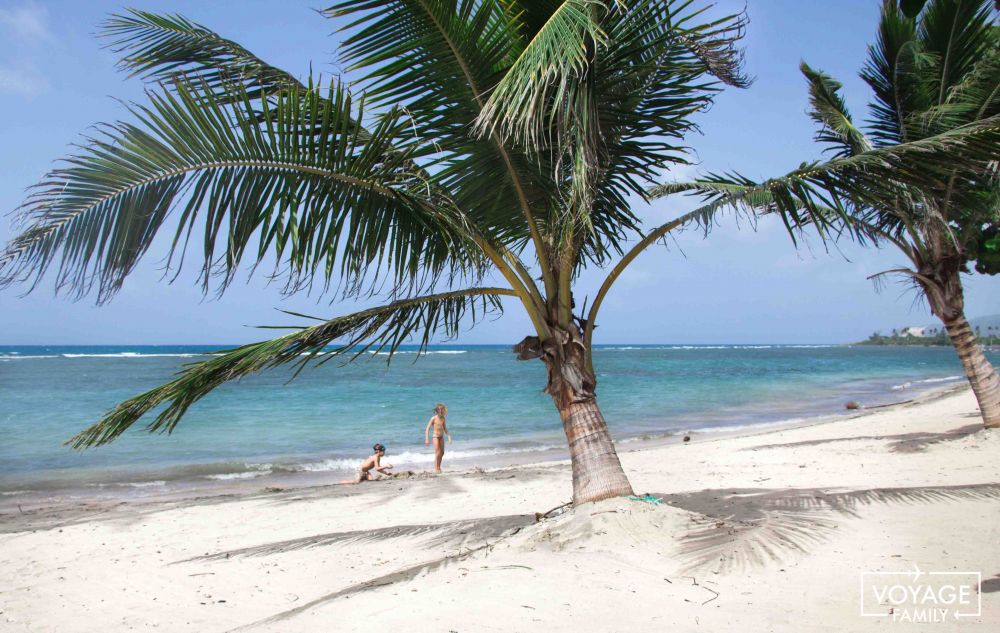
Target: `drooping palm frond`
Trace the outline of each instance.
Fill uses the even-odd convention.
[[[82,296],[96,285],[98,301],[107,301],[121,286],[173,209],[181,210],[170,253],[181,260],[191,237],[201,244],[203,280],[206,287],[217,270],[225,288],[248,251],[255,264],[274,252],[292,291],[318,277],[326,285],[338,271],[349,292],[359,292],[369,272],[386,264],[390,281],[397,286],[420,284],[444,272],[468,272],[477,266],[462,245],[461,218],[454,205],[413,170],[408,154],[397,151],[394,142],[407,125],[399,111],[382,116],[374,130],[362,138],[355,121],[360,111],[345,86],[333,82],[328,90],[288,88],[255,103],[242,84],[225,84],[229,97],[217,100],[218,86],[178,84],[171,91],[149,92],[150,105],[129,108],[138,122],[108,125],[34,189],[21,209],[20,221],[26,229],[0,255],[0,284],[7,285],[33,277],[36,284],[53,264],[57,264],[56,286]],[[263,123],[254,116],[257,109],[269,115]]]
[[[822,127],[814,136],[817,141],[831,145],[836,157],[844,157],[868,151],[871,146],[866,136],[855,125],[840,91],[843,85],[825,73],[812,69],[803,61],[799,67],[809,84],[810,105],[809,116]]]
[[[758,182],[737,174],[715,175],[690,183],[668,183],[650,189],[650,196],[655,198],[678,193],[688,193],[700,196],[710,204],[705,211],[720,205],[766,213],[779,213],[791,229],[811,224],[821,230],[840,224],[859,239],[876,237],[867,229],[872,226],[889,235],[897,234],[919,219],[921,198],[932,198],[937,191],[943,190],[955,172],[974,173],[987,170],[990,163],[996,159],[1000,135],[1000,117],[992,117],[936,135],[906,143],[882,147],[849,157],[836,159],[823,163],[809,163],[781,177]]]
[[[145,427],[148,432],[172,432],[190,406],[223,383],[238,379],[264,369],[290,364],[301,370],[311,362],[324,363],[339,357],[353,358],[370,351],[386,351],[389,357],[413,336],[417,337],[422,352],[436,335],[455,336],[463,319],[468,314],[474,321],[490,312],[502,310],[499,297],[515,295],[513,291],[501,288],[473,288],[401,300],[326,321],[271,340],[246,345],[219,353],[208,360],[189,365],[172,381],[119,404],[96,423],[67,442],[77,449],[107,444],[121,435],[143,416],[162,404],[167,406]]]
[[[180,15],[160,14],[130,8],[127,13],[111,15],[101,26],[101,34],[108,42],[108,48],[120,55],[119,67],[132,75],[155,83],[172,83],[182,80],[189,84],[201,84],[209,87],[220,101],[238,96],[229,88],[236,82],[244,83],[247,95],[253,100],[286,88],[305,88],[302,83],[289,73],[266,63],[241,45],[211,30]]]

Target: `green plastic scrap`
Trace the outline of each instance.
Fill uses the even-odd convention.
[[[662,505],[662,499],[647,494],[641,497],[633,495],[627,497],[628,500],[650,503],[654,505]]]

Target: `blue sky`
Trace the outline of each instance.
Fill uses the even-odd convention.
[[[891,285],[879,295],[865,277],[903,263],[901,254],[844,247],[828,254],[819,243],[795,250],[779,224],[763,221],[756,230],[728,219],[706,239],[694,231],[679,235],[669,248],[648,251],[622,276],[603,304],[597,343],[772,343],[847,342],[863,338],[874,330],[935,321],[905,286]],[[702,134],[688,138],[699,166],[673,174],[682,180],[702,171],[737,170],[754,178],[775,175],[821,155],[805,112],[807,98],[797,64],[803,59],[843,80],[849,105],[860,119],[870,94],[857,76],[876,26],[878,0],[748,0],[747,69],[757,80],[748,90],[725,90],[710,111],[699,116]],[[25,193],[91,124],[127,117],[118,100],[142,100],[142,85],[114,70],[115,56],[93,36],[101,19],[125,6],[117,2],[31,2],[0,0],[0,208],[5,213],[19,205]],[[0,291],[0,344],[100,344],[239,343],[263,338],[267,334],[248,326],[287,323],[274,307],[331,316],[355,310],[359,304],[330,303],[332,297],[284,297],[260,277],[235,284],[222,299],[204,298],[191,274],[168,286],[157,265],[163,250],[153,251],[111,304],[101,307],[54,297],[50,284],[23,298],[17,290]],[[334,24],[314,12],[323,5],[297,1],[157,2],[134,0],[129,6],[155,11],[178,12],[237,41],[271,63],[302,76],[312,68],[327,75],[336,72]],[[482,323],[459,338],[462,343],[506,343],[519,341],[531,328],[514,303],[500,320]],[[966,278],[968,316],[1000,313],[998,279],[978,276]],[[641,216],[658,225],[691,206],[690,201],[669,199],[636,206]],[[581,278],[577,298],[593,294],[603,275],[597,269]],[[0,221],[0,242],[11,238],[10,216]],[[743,1],[722,0],[716,10],[743,9]]]

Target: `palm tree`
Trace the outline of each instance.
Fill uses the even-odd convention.
[[[905,255],[910,264],[872,276],[878,284],[888,274],[904,275],[927,300],[932,313],[942,321],[963,364],[987,427],[1000,427],[1000,378],[984,355],[965,316],[961,275],[972,262],[980,273],[1000,273],[995,251],[999,249],[1000,197],[997,161],[1000,151],[995,132],[1000,121],[1000,28],[996,24],[997,11],[990,0],[883,1],[877,41],[869,47],[869,58],[860,75],[874,93],[866,132],[856,126],[840,93],[842,85],[824,72],[800,65],[809,85],[810,117],[820,125],[815,138],[834,152],[834,158],[824,163],[808,163],[782,177],[759,183],[735,174],[710,175],[698,182],[667,184],[652,191],[654,196],[683,192],[701,194],[708,202],[705,212],[724,207],[779,214],[793,233],[809,223],[825,237],[835,238],[845,233],[860,241],[894,246]],[[885,157],[908,148],[937,148],[930,154],[909,153],[910,159]]]
[[[596,400],[591,342],[601,302],[626,265],[665,235],[701,216],[684,216],[645,231],[629,204],[669,165],[686,163],[683,139],[723,85],[746,86],[737,45],[745,23],[741,14],[711,20],[687,1],[394,0],[341,2],[321,12],[342,22],[342,64],[360,78],[353,88],[343,81],[299,80],[205,27],[179,16],[134,11],[111,17],[102,29],[125,70],[150,82],[148,103],[129,106],[132,121],[105,125],[35,187],[20,210],[21,230],[0,257],[0,284],[36,286],[53,267],[57,291],[109,301],[161,231],[173,234],[167,263],[175,272],[195,250],[205,291],[223,292],[243,265],[276,260],[274,274],[292,292],[315,287],[344,299],[379,297],[383,305],[294,328],[285,336],[232,349],[184,369],[173,381],[120,403],[69,442],[78,449],[112,442],[152,409],[162,407],[145,428],[171,433],[190,406],[221,384],[265,368],[355,358],[374,349],[394,352],[402,343],[455,335],[463,318],[501,310],[501,297],[516,297],[535,330],[514,348],[519,359],[541,359],[549,370],[546,388],[559,411],[570,450],[575,503],[632,493]],[[584,267],[609,265],[619,258],[586,311],[575,312],[574,282]],[[495,273],[505,285],[483,285]]]

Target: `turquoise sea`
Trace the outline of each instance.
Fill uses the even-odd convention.
[[[540,361],[517,362],[507,346],[438,346],[421,355],[406,347],[388,367],[380,354],[344,367],[334,362],[306,371],[290,383],[291,371],[275,370],[224,386],[195,405],[172,436],[148,435],[139,426],[112,445],[77,453],[62,444],[118,402],[164,382],[178,370],[220,347],[188,346],[62,347],[0,347],[0,493],[8,498],[41,491],[159,489],[193,483],[252,480],[256,484],[310,473],[334,480],[348,474],[376,441],[389,446],[389,461],[406,469],[425,469],[432,457],[423,444],[424,428],[436,401],[450,406],[449,425],[455,439],[446,456],[445,466],[497,465],[507,459],[564,455],[561,425],[550,399],[542,392],[546,373]],[[691,432],[712,433],[844,413],[844,403],[853,399],[869,406],[908,399],[923,390],[963,380],[960,365],[952,348],[883,348],[816,345],[608,345],[595,350],[599,400],[617,442]]]

